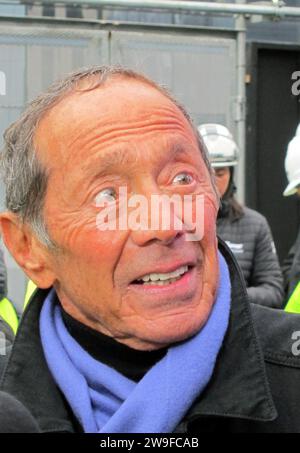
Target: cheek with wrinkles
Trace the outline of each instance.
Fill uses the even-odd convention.
[[[78,241],[82,235],[92,231],[96,229],[95,219],[90,216],[80,212],[73,213],[69,212],[70,213],[63,212],[52,216],[52,218],[50,214],[50,220],[47,222],[51,236],[61,246],[65,248],[71,249]]]
[[[83,253],[90,263],[94,261],[98,268],[103,262],[108,269],[111,263],[113,264],[117,259],[122,250],[127,237],[126,232],[110,231],[105,232],[99,231],[95,228],[78,232],[73,243],[68,242],[68,248],[74,251],[74,253],[80,256],[84,259]]]
[[[205,237],[208,233],[211,238],[211,234],[215,231],[216,218],[217,214],[217,209],[215,197],[212,195],[203,194],[205,195],[199,199],[194,199],[192,205],[190,204],[185,205],[185,209],[186,207],[188,212],[182,211],[183,215],[183,220],[186,225],[188,225],[192,223],[193,227],[197,227],[197,232],[203,231]]]
[[[215,237],[216,231],[216,218],[217,212],[215,204],[212,204],[208,199],[204,204],[204,240],[206,235],[207,236],[211,239]]]
[[[72,253],[80,255],[83,253],[89,253],[92,255],[98,255],[112,256],[113,251],[117,247],[121,249],[126,233],[125,231],[100,231],[97,227],[97,211],[92,209],[87,212],[81,211],[65,212],[58,214],[52,216],[47,224],[52,238],[62,247],[66,250],[72,251]]]

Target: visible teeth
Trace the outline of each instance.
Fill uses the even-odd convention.
[[[179,280],[180,277],[176,277],[178,278],[174,278],[163,281],[160,280],[156,281],[151,281],[147,282],[148,287],[149,286],[153,285],[158,286],[165,286],[170,284],[178,280]]]
[[[150,281],[149,285],[152,282],[157,282],[157,284],[160,284],[164,282],[168,283],[176,280],[182,275],[188,271],[188,267],[189,266],[185,265],[172,272],[168,273],[161,274],[159,273],[153,273],[146,275],[139,279],[139,281],[142,281],[146,283]]]

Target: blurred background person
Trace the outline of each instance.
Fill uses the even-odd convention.
[[[287,303],[289,308],[288,311],[296,312],[300,312],[300,284],[299,286],[300,278],[300,229],[298,235],[285,260],[282,267],[284,279],[284,286]],[[295,135],[288,145],[285,163],[285,168],[288,180],[288,184],[283,194],[286,197],[296,194],[300,197],[300,124],[299,124]]]
[[[234,181],[234,169],[238,162],[238,147],[228,129],[222,125],[216,124],[204,124],[198,128],[208,150],[212,166],[215,170],[216,182],[221,198],[221,203],[217,222],[218,234],[227,244],[235,256],[242,270],[245,279],[250,302],[274,308],[283,308],[284,301],[283,284],[283,278],[270,228],[265,217],[258,212],[241,205],[235,197],[236,187]]]

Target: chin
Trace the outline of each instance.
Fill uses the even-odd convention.
[[[149,326],[144,326],[139,339],[148,344],[148,349],[157,349],[169,346],[173,344],[185,341],[197,334],[203,327],[206,323],[210,313],[209,307],[204,313],[203,309],[201,314],[197,313],[190,313],[182,315],[175,315],[169,316],[169,319],[157,321],[154,329]]]

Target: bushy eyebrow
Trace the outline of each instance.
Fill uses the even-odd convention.
[[[99,159],[98,164],[99,171],[97,173],[97,177],[103,176],[113,172],[117,168],[121,168],[126,165],[134,164],[137,160],[137,154],[127,153],[125,148],[120,148],[113,151],[108,151],[104,156]],[[180,160],[184,157],[190,156],[191,154],[190,146],[183,145],[182,143],[175,143],[177,142],[171,144],[169,151],[161,152],[165,159],[163,159],[166,163],[169,161],[176,161]]]

